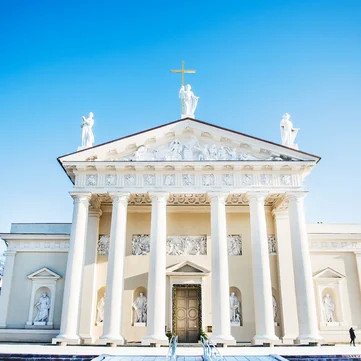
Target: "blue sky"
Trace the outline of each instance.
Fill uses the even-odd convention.
[[[279,122],[283,113],[289,112],[296,127],[301,127],[297,141],[301,150],[322,156],[322,160],[306,181],[310,193],[306,201],[307,221],[360,223],[361,192],[360,188],[361,86],[361,0],[265,1],[133,1],[20,1],[2,2],[0,10],[0,137],[1,193],[0,232],[9,232],[11,222],[71,222],[72,202],[68,192],[72,185],[56,161],[58,156],[74,151],[80,143],[80,118],[91,110],[95,115],[95,140],[97,144],[178,119],[180,115],[179,91],[180,75],[170,74],[169,69],[179,68],[183,59],[187,68],[196,68],[197,74],[185,76],[200,99],[196,114],[198,119],[280,143]]]

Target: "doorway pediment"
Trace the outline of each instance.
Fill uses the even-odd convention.
[[[207,269],[192,262],[188,261],[184,261],[176,264],[167,268],[165,273],[169,276],[184,276],[186,275],[191,276],[189,275],[205,276],[210,274],[210,270]]]

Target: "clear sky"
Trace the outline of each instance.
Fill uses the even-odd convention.
[[[56,161],[56,157],[76,150],[81,141],[80,117],[93,111],[95,122],[94,131],[97,144],[181,118],[179,97],[180,75],[169,73],[170,69],[179,68],[183,59],[187,68],[196,68],[197,74],[185,76],[200,99],[196,113],[198,119],[280,143],[279,122],[283,113],[290,112],[295,126],[301,128],[297,141],[301,150],[321,156],[322,160],[306,181],[310,193],[306,202],[307,221],[357,223],[361,218],[360,149],[361,125],[361,0],[279,0],[195,1],[22,1],[3,1],[0,7],[0,137],[1,195],[0,232],[9,232],[11,222],[71,222],[72,202],[68,193],[72,185]]]

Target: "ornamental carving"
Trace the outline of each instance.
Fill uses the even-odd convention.
[[[276,240],[275,235],[268,235],[268,246],[269,254],[276,254],[277,252],[276,244]]]
[[[110,236],[108,235],[103,235],[102,237],[101,235],[98,241],[97,250],[98,255],[108,255],[109,251],[109,246]]]
[[[253,185],[254,181],[253,180],[253,175],[251,174],[244,174],[242,177],[242,185],[246,186],[250,186]]]
[[[183,174],[182,177],[183,185],[186,186],[194,186],[195,184],[195,178],[194,174]]]
[[[233,256],[241,256],[242,254],[242,240],[241,235],[228,235],[227,237],[227,241],[228,255]]]
[[[194,136],[190,136],[185,139],[174,139],[169,143],[152,148],[145,144],[138,147],[135,152],[132,153],[126,157],[118,158],[127,161],[179,161],[183,160],[188,161],[197,161],[210,160],[227,161],[231,160],[235,161],[250,160],[284,160],[278,155],[273,155],[269,152],[264,152],[257,153],[253,152],[249,148],[247,153],[240,149],[224,145],[210,144],[198,139]]]
[[[261,174],[261,184],[264,185],[272,185],[272,175],[270,174]]]
[[[125,185],[131,186],[136,184],[136,178],[135,174],[128,174],[124,176],[124,181]]]
[[[281,181],[282,185],[291,185],[292,181],[291,175],[287,174],[285,175],[281,175]]]
[[[105,184],[108,186],[112,186],[116,185],[116,175],[112,174],[108,174],[107,176],[106,174],[105,180]]]
[[[207,255],[207,236],[167,236],[166,251],[167,255]]]
[[[199,194],[170,194],[169,198],[168,199],[168,205],[207,205],[210,203],[209,202],[207,198],[207,194],[203,193]]]
[[[221,178],[222,182],[222,185],[227,186],[232,186],[233,184],[233,175],[231,174],[223,174]]]
[[[149,186],[154,186],[155,184],[155,175],[153,174],[145,174],[143,177],[144,181],[144,185]]]
[[[202,175],[202,185],[205,186],[213,186],[215,184],[214,175],[212,174],[206,174]]]
[[[323,242],[311,242],[310,249],[312,250],[327,251],[331,250],[344,251],[350,251],[361,250],[361,242],[359,241],[325,241]]]
[[[168,175],[163,175],[163,184],[166,186],[174,186],[175,184],[175,174],[166,174]]]
[[[89,186],[93,186],[97,185],[98,175],[91,175],[87,174],[86,177],[86,185]]]
[[[150,253],[150,236],[145,234],[138,234],[132,236],[132,255],[145,255],[149,253]]]

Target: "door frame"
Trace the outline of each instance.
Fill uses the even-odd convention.
[[[175,283],[173,284],[172,285],[172,332],[176,333],[175,332],[177,328],[176,307],[176,289],[179,288],[190,288],[197,289],[198,307],[198,324],[199,330],[202,329],[202,285],[200,284],[179,284]]]

